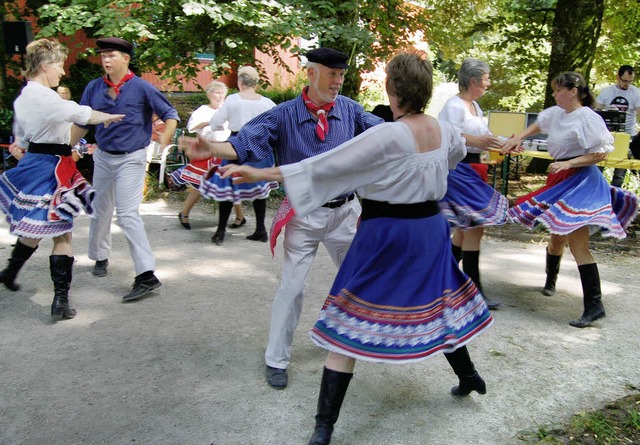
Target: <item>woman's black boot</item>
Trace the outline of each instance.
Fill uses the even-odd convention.
[[[570,325],[575,327],[582,328],[590,326],[592,322],[601,318],[605,317],[605,310],[601,300],[601,290],[599,273],[598,268],[596,263],[578,266],[583,290],[583,298],[584,310],[582,316],[577,320],[571,321]]]
[[[256,218],[256,228],[254,233],[246,237],[248,240],[267,242],[268,240],[268,236],[265,225],[266,205],[266,199],[257,199],[253,201],[253,206]]]
[[[231,212],[233,208],[233,202],[227,201],[219,201],[219,218],[218,227],[216,233],[212,236],[211,241],[219,246],[223,244],[225,235],[226,228]]]
[[[451,394],[455,396],[468,396],[473,390],[481,394],[486,394],[486,385],[484,381],[475,369],[473,362],[471,360],[466,346],[462,346],[451,353],[443,353],[453,370],[459,379],[459,385],[451,388]]]
[[[70,307],[69,299],[68,295],[72,278],[72,271],[74,258],[66,255],[50,255],[50,262],[51,277],[54,284],[54,298],[51,307],[51,316],[60,316],[63,318],[70,319],[76,317],[76,310]]]
[[[462,259],[462,248],[459,246],[453,245],[452,243],[452,249],[451,247],[452,253],[456,261],[456,264],[459,265],[459,264]]]
[[[338,418],[341,406],[348,387],[353,374],[340,372],[324,368],[318,402],[317,413],[315,417],[316,421],[314,432],[307,445],[329,445],[335,424]]]
[[[489,309],[495,309],[501,305],[501,303],[490,298],[484,293],[480,280],[479,263],[479,259],[480,251],[462,251],[462,258],[463,270],[472,280],[482,295]]]
[[[555,288],[557,277],[559,273],[562,255],[550,255],[547,250],[546,259],[546,281],[543,289],[542,294],[546,296],[553,296],[555,293],[556,288]]]
[[[17,240],[6,268],[0,272],[0,282],[4,284],[10,291],[17,291],[21,288],[15,282],[18,272],[37,249],[37,246],[33,248],[26,245]]]

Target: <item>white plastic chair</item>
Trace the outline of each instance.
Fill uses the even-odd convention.
[[[159,177],[158,181],[160,189],[164,187],[165,173],[168,167],[177,167],[186,165],[186,159],[182,153],[179,150],[177,144],[170,144],[163,148],[159,143],[152,141],[147,147],[147,173],[150,165],[154,163],[159,164]]]

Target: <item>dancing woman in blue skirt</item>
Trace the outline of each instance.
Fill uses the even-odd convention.
[[[468,396],[473,390],[484,395],[487,386],[476,370],[465,345],[491,325],[492,318],[481,294],[471,279],[459,269],[452,254],[448,221],[439,211],[438,202],[446,192],[448,172],[467,154],[460,131],[423,113],[432,91],[432,67],[423,52],[412,51],[399,53],[388,63],[386,86],[395,122],[381,124],[330,151],[297,163],[259,170],[245,165],[224,167],[226,178],[237,173],[242,181],[269,180],[282,181],[297,215],[300,219],[333,197],[354,189],[363,198],[361,223],[311,334],[313,343],[329,351],[321,383],[315,429],[309,445],[329,444],[357,359],[379,363],[409,363],[424,360],[442,351],[459,379],[459,384],[451,389],[455,396]]]
[[[540,133],[548,133],[548,152],[555,160],[549,167],[549,175],[545,187],[519,199],[508,213],[509,219],[531,228],[543,224],[551,233],[546,256],[546,281],[542,293],[548,296],[553,295],[563,253],[567,243],[578,265],[583,291],[584,312],[580,318],[570,322],[571,326],[582,328],[605,316],[605,310],[601,300],[600,278],[597,265],[589,249],[589,235],[600,230],[603,236],[622,238],[626,237],[625,230],[636,216],[638,209],[638,198],[632,193],[613,186],[609,186],[595,164],[605,159],[613,149],[613,139],[602,118],[591,109],[594,99],[582,76],[574,72],[564,72],[552,81],[553,95],[557,105],[546,109],[539,113],[537,120],[522,133],[505,142],[503,153],[520,151],[523,138]]]
[[[480,164],[480,152],[489,148],[501,148],[502,142],[498,138],[492,135],[485,121],[482,110],[476,100],[483,96],[491,84],[489,76],[490,69],[486,63],[475,59],[465,59],[458,72],[459,94],[452,97],[447,101],[438,116],[440,120],[449,122],[462,131],[469,141],[471,135],[475,136],[473,145],[468,143],[467,155],[448,176],[447,193],[439,203],[441,211],[447,218],[453,230],[452,245],[454,256],[458,262],[462,261],[463,271],[470,276],[481,291],[490,309],[497,308],[501,303],[488,297],[481,286],[479,262],[481,242],[485,227],[504,224],[507,220],[508,200],[486,183],[486,164]]]
[[[14,103],[14,130],[16,143],[11,147],[12,154],[19,159],[18,165],[0,176],[0,208],[5,214],[10,227],[10,232],[18,237],[7,266],[0,274],[0,280],[9,290],[16,291],[20,288],[15,282],[18,272],[35,251],[42,238],[51,238],[54,244],[50,260],[50,269],[55,291],[50,315],[73,319],[77,312],[70,306],[68,294],[72,277],[73,253],[71,243],[72,239],[73,219],[83,210],[90,214],[94,190],[76,168],[71,148],[77,141],[70,141],[70,128],[74,122],[81,124],[107,124],[121,120],[125,116],[98,112],[69,100],[64,100],[54,90],[63,74],[67,50],[58,41],[42,39],[28,44],[25,59],[27,84]]]

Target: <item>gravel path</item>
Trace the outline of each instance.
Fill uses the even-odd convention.
[[[307,336],[337,270],[322,247],[310,275],[303,314],[295,339],[289,389],[274,392],[263,380],[263,353],[267,338],[271,301],[279,283],[281,249],[272,260],[267,245],[244,239],[253,231],[251,210],[247,209],[249,223],[237,231],[229,231],[223,247],[209,242],[214,229],[210,205],[200,202],[192,214],[193,231],[185,231],[178,224],[179,203],[160,201],[142,206],[147,229],[158,260],[158,275],[164,285],[151,297],[132,303],[120,303],[134,279],[125,238],[116,228],[109,276],[97,279],[90,274],[92,263],[86,256],[89,217],[79,217],[74,235],[76,262],[71,296],[79,315],[74,320],[52,323],[48,314],[53,292],[47,264],[51,243],[45,241],[18,278],[23,287],[18,293],[0,289],[0,444],[182,444],[195,445],[306,444],[312,428],[324,354]],[[397,366],[359,363],[331,443],[337,445],[403,444],[474,445],[516,444],[518,432],[536,425],[562,422],[581,409],[595,408],[629,393],[628,385],[640,386],[638,315],[638,256],[605,249],[597,252],[607,316],[590,329],[572,329],[567,323],[582,311],[580,280],[570,253],[564,258],[556,297],[543,297],[539,291],[544,281],[544,244],[540,235],[511,241],[490,234],[483,243],[481,267],[485,289],[505,304],[495,315],[495,326],[469,346],[472,357],[488,385],[488,395],[455,400],[448,391],[457,381],[442,356],[418,364]],[[0,261],[5,262],[14,241],[4,223],[0,228]]]

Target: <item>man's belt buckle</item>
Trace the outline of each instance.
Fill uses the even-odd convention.
[[[342,198],[330,201],[324,204],[322,207],[333,209],[338,208],[345,204],[346,202],[351,200],[354,199],[355,195],[354,194],[350,194],[350,195],[344,198]]]

